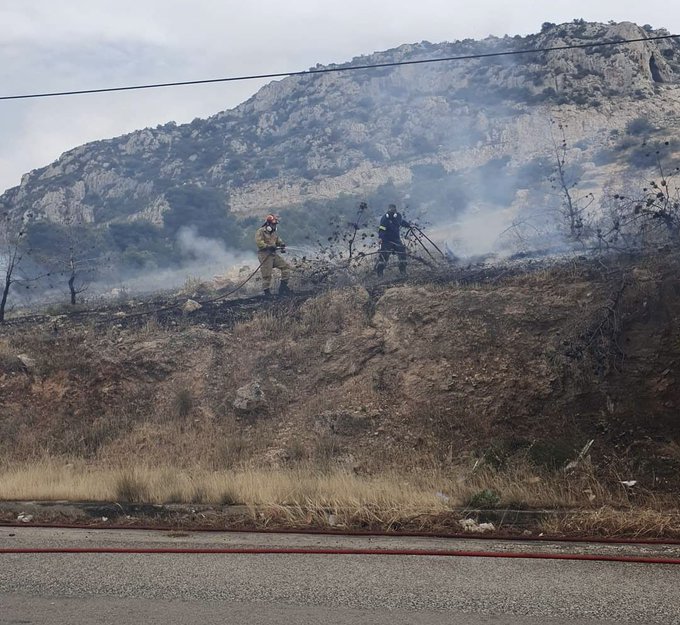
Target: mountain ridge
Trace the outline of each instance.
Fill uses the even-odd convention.
[[[238,107],[180,126],[173,122],[73,148],[49,165],[24,175],[21,184],[0,196],[0,205],[11,214],[29,214],[36,222],[58,226],[75,222],[102,231],[102,244],[122,253],[134,248],[126,237],[113,242],[107,232],[112,223],[124,228],[153,226],[150,236],[168,246],[183,225],[208,230],[209,215],[219,216],[215,231],[231,246],[249,247],[249,231],[263,213],[303,210],[290,223],[308,236],[320,230],[303,222],[312,210],[324,221],[328,213],[366,198],[378,207],[386,201],[410,202],[430,218],[453,219],[469,206],[512,211],[516,216],[531,203],[546,202],[546,182],[555,151],[554,122],[561,126],[570,161],[585,164],[584,189],[598,189],[628,166],[626,151],[619,146],[628,126],[641,118],[649,121],[649,134],[661,134],[680,118],[680,41],[668,39],[602,48],[579,48],[531,54],[534,59],[498,57],[290,77],[269,83]],[[579,20],[566,24],[544,24],[540,34],[453,42],[406,44],[327,68],[475,54],[669,35],[668,31],[629,23],[596,24]],[[496,189],[488,189],[489,167],[501,182]],[[514,179],[533,171],[522,185]]]

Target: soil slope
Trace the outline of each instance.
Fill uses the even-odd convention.
[[[459,269],[416,275],[401,283],[366,280],[270,302],[256,298],[215,302],[189,314],[177,307],[146,315],[168,302],[12,321],[0,328],[0,450],[6,461],[44,454],[84,457],[95,463],[119,464],[131,459],[222,468],[238,464],[283,466],[306,459],[342,464],[361,472],[375,472],[387,467],[486,462],[501,464],[521,454],[538,464],[562,467],[592,439],[592,460],[602,469],[621,463],[650,489],[679,490],[680,427],[677,415],[680,404],[679,256],[668,252],[652,258],[571,261],[554,264]],[[235,404],[239,389],[252,397]]]

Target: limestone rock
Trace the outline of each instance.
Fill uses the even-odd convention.
[[[192,299],[188,299],[182,307],[182,311],[185,313],[189,313],[193,312],[202,308],[202,305],[198,302]]]
[[[266,409],[268,406],[264,393],[259,382],[254,381],[236,390],[236,397],[233,403],[233,407],[240,412],[251,412]]]

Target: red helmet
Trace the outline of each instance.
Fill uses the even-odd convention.
[[[272,214],[269,214],[265,219],[265,223],[270,224],[278,224],[279,220],[277,216]]]

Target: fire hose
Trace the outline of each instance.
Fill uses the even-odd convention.
[[[271,547],[249,548],[194,548],[174,547],[152,548],[90,547],[47,547],[27,548],[0,548],[0,555],[7,554],[180,554],[223,555],[263,555],[267,554],[310,555],[392,556],[462,557],[523,559],[562,560],[680,565],[680,558],[664,558],[645,556],[608,555],[604,554],[575,554],[536,552],[517,552],[469,551],[416,549],[358,549],[336,548],[279,548]]]
[[[135,548],[107,547],[2,547],[0,555],[7,554],[195,554],[214,555],[239,554],[358,555],[464,557],[532,559],[591,561],[680,565],[680,557],[668,557],[586,553],[582,554],[565,553],[475,550],[411,549],[308,548],[256,547],[200,548],[184,547]],[[498,542],[527,542],[580,543],[626,545],[650,545],[665,546],[680,545],[680,540],[663,539],[584,537],[519,536],[501,537],[489,535],[445,534],[422,532],[400,532],[346,531],[342,533],[320,529],[299,529],[279,530],[269,529],[239,530],[209,527],[184,530],[191,533],[201,532],[239,534],[285,534],[322,535],[339,537],[432,538],[467,540],[494,540]],[[172,528],[148,526],[86,526],[70,524],[33,524],[34,528],[52,529],[125,530],[167,531]],[[0,527],[27,527],[16,523],[2,523]]]

